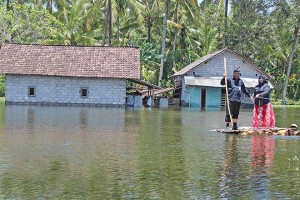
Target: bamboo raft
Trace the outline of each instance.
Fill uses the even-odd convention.
[[[280,128],[274,127],[276,128],[262,129],[255,129],[252,127],[242,127],[237,130],[225,129],[215,129],[210,131],[217,132],[228,134],[232,134],[249,135],[274,135],[291,136],[300,136],[300,131],[296,130],[298,129],[294,127],[286,128]]]

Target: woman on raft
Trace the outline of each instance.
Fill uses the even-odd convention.
[[[275,117],[272,105],[270,101],[270,94],[271,90],[268,81],[267,77],[263,75],[260,75],[258,81],[258,85],[256,85],[254,91],[253,96],[251,96],[252,101],[254,101],[254,106],[252,120],[252,125],[254,129],[263,129],[274,128],[275,126]]]

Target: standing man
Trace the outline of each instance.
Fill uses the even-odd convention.
[[[238,130],[237,124],[241,103],[241,92],[242,92],[249,97],[251,97],[249,93],[246,89],[244,83],[240,78],[240,70],[239,68],[234,70],[234,73],[232,78],[227,79],[228,95],[229,102],[230,112],[232,116],[233,124],[232,130]],[[226,117],[225,115],[226,129],[230,128],[229,127],[229,123],[231,122],[229,114],[227,107],[226,108]],[[221,85],[226,85],[225,82],[225,78],[227,75],[225,71],[223,79],[221,81]]]

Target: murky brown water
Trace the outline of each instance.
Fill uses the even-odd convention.
[[[266,136],[250,136],[228,135],[208,131],[215,128],[224,128],[224,111],[216,110],[202,111],[190,108],[149,109],[145,108],[137,109],[110,108],[68,107],[14,106],[5,106],[1,103],[0,111],[0,199],[173,199],[300,199],[300,137]],[[281,127],[288,126],[292,123],[300,124],[300,108],[276,108],[277,126]],[[239,125],[244,126],[250,125],[251,110],[242,110]]]

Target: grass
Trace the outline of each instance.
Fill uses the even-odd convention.
[[[5,101],[5,97],[0,97],[0,102],[4,102]]]
[[[300,108],[300,105],[274,105],[273,103],[273,107],[278,107],[276,108],[285,107],[289,107]]]

